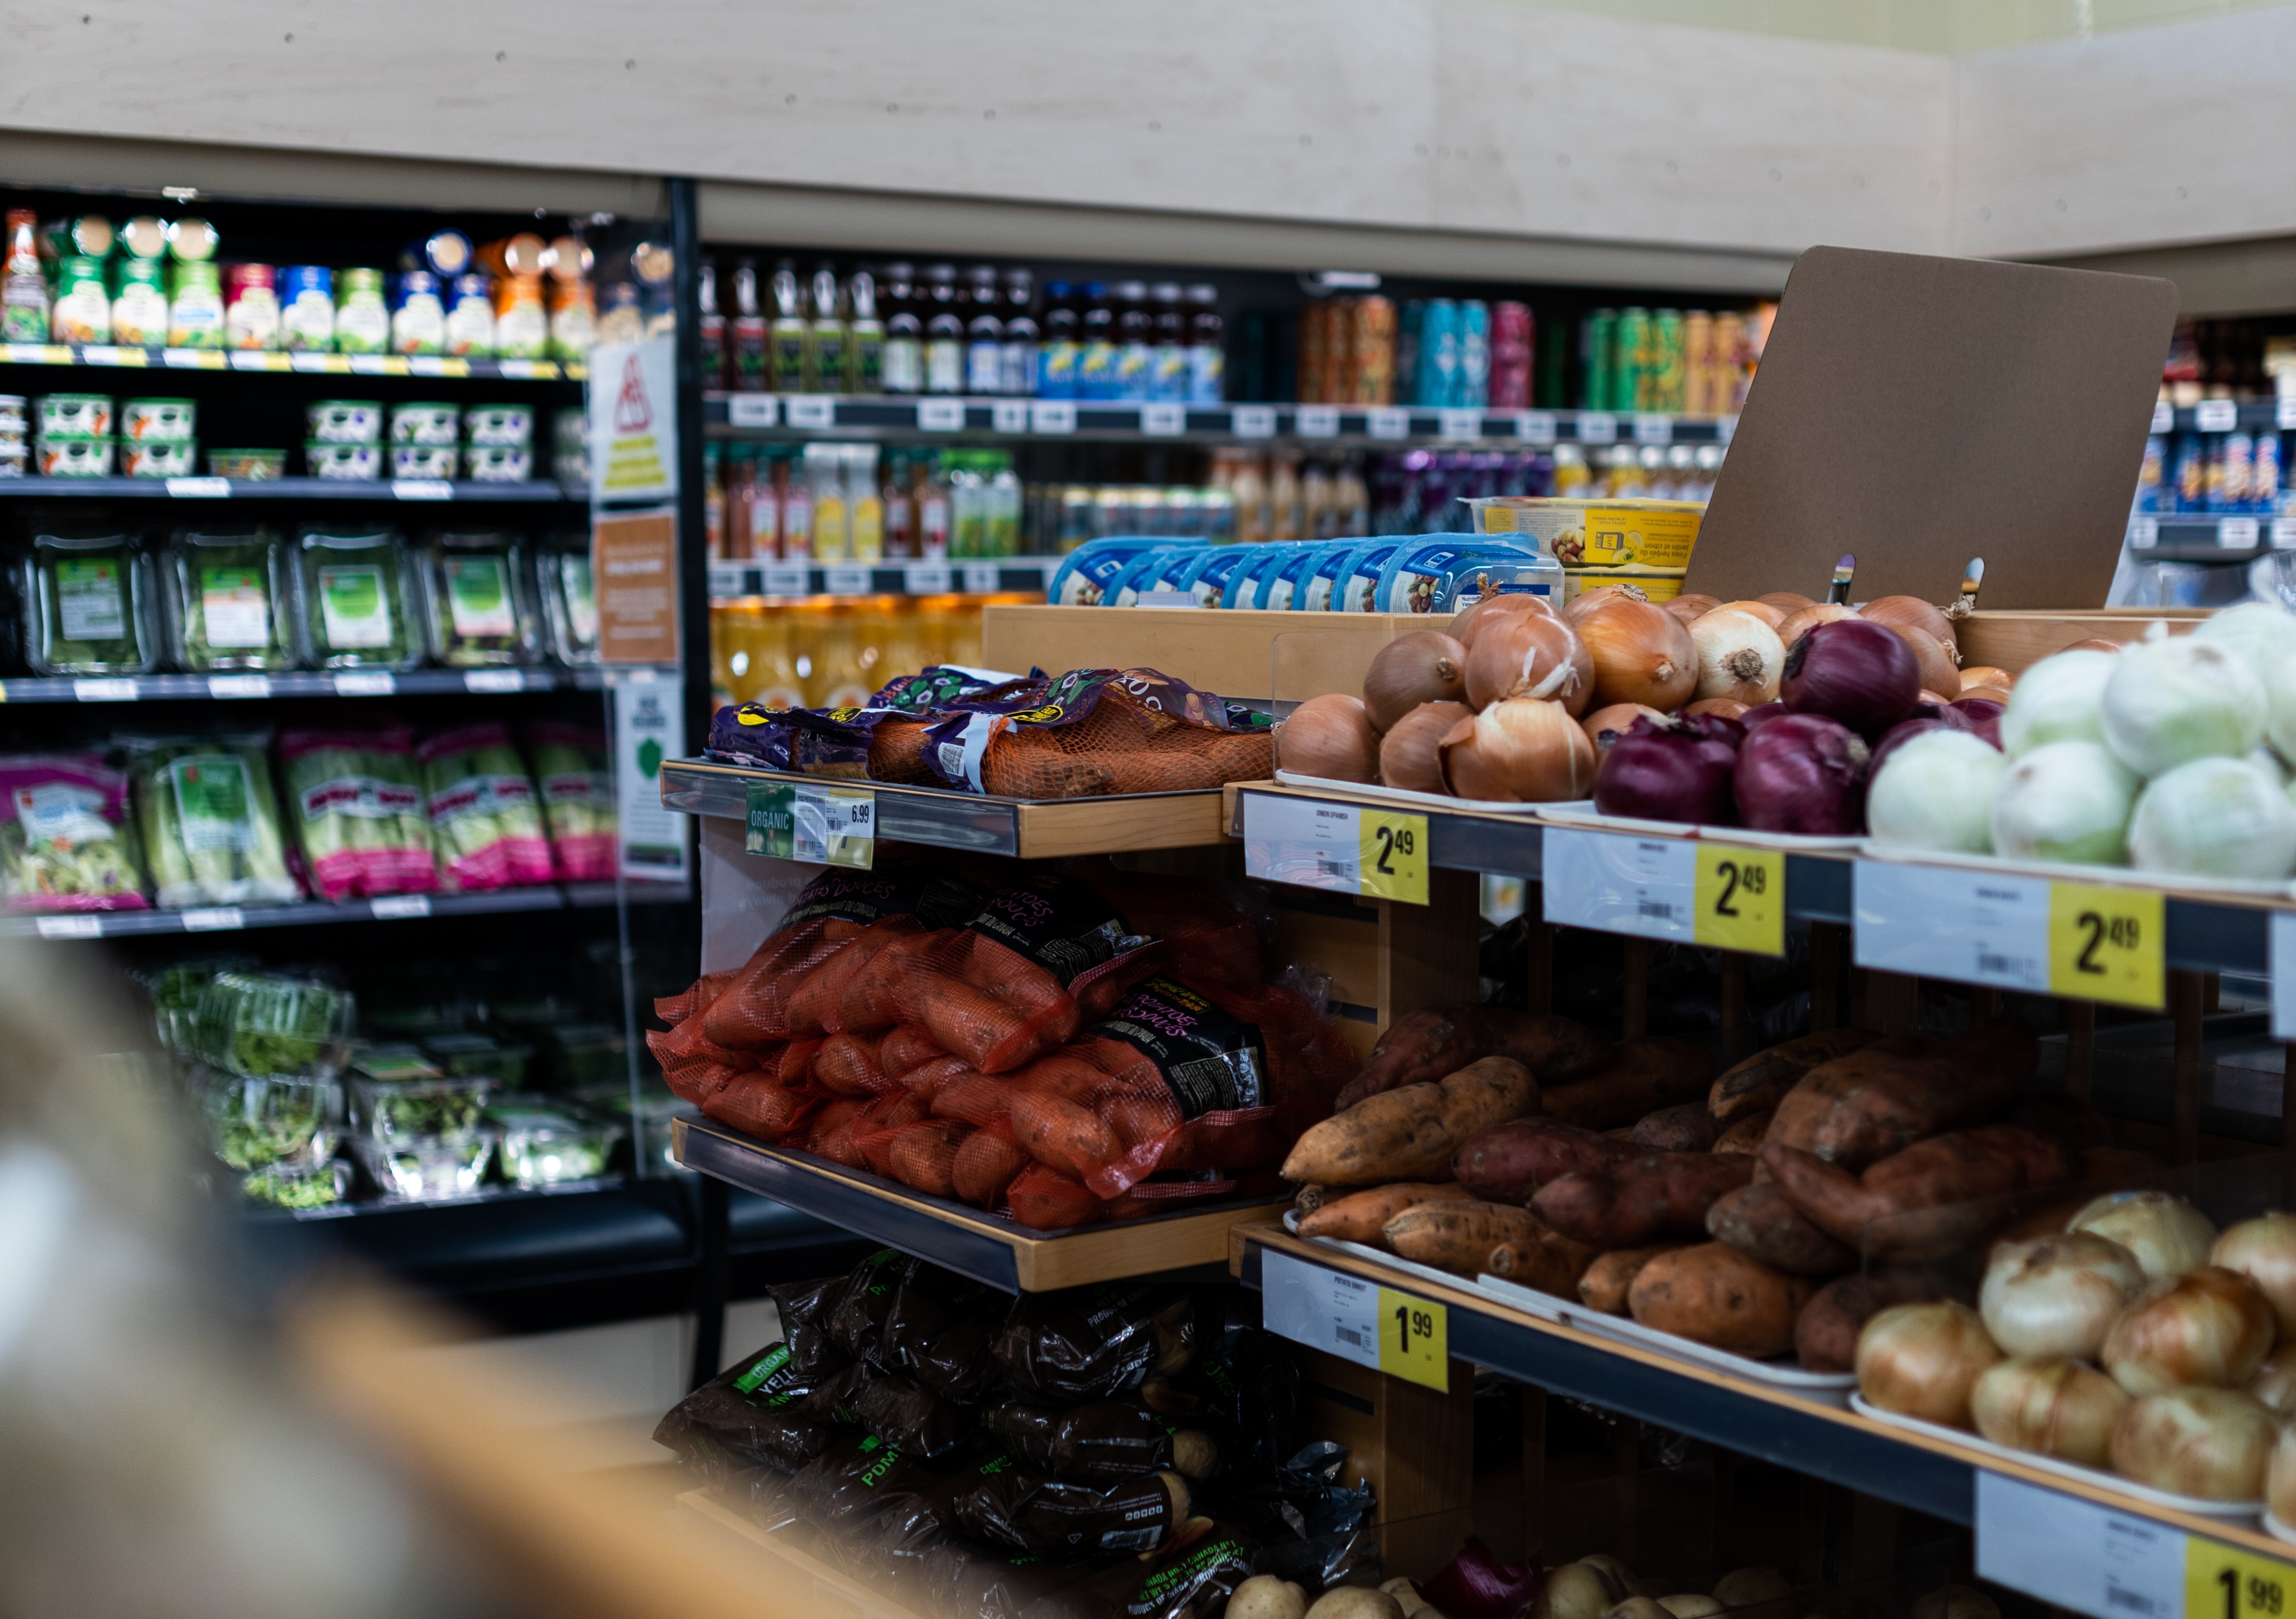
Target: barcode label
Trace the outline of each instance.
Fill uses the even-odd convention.
[[[1669,903],[1655,901],[1644,899],[1637,901],[1636,915],[1660,920],[1672,920],[1676,913],[1676,908]]]
[[[2001,955],[1980,950],[1977,957],[1980,972],[2017,975],[2023,975],[2035,972],[2038,965],[2030,958]]]
[[[1316,862],[1316,867],[1319,874],[1344,881],[1353,882],[1357,875],[1356,867],[1352,864],[1319,858]]]
[[[1335,1324],[1332,1333],[1336,1341],[1342,1342],[1360,1349],[1370,1347],[1364,1335],[1357,1329],[1347,1326]]]
[[[2049,938],[2050,886],[2046,881],[1861,859],[1853,871],[1854,954],[1857,966],[2041,993],[2051,991]]]

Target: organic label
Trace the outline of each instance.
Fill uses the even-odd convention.
[[[112,559],[61,560],[53,566],[63,640],[95,641],[125,639],[127,632],[119,563]]]
[[[261,647],[268,644],[270,629],[267,598],[260,571],[250,568],[209,567],[201,570],[201,589],[206,645],[213,648]]]
[[[318,571],[320,603],[328,642],[332,649],[381,648],[392,643],[394,625],[384,584],[383,569],[372,563],[322,566]]]

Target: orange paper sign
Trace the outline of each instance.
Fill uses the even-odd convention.
[[[676,525],[675,508],[664,507],[628,513],[598,514],[593,523],[593,579],[596,596],[600,658],[604,664],[675,667],[680,660],[677,606]]]

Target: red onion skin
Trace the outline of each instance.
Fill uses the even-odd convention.
[[[1732,782],[1737,750],[1743,733],[1737,722],[1717,716],[1695,716],[1661,725],[1643,716],[1603,753],[1594,785],[1594,804],[1601,813],[1649,819],[1710,825],[1732,825],[1736,819]]]
[[[1431,1580],[1412,1582],[1422,1599],[1450,1619],[1521,1619],[1535,1598],[1542,1573],[1542,1561],[1538,1556],[1523,1566],[1501,1563],[1478,1537],[1470,1536],[1455,1559]]]
[[[1783,717],[1791,711],[1781,700],[1775,701],[1751,708],[1743,714],[1737,717],[1739,724],[1750,732],[1772,720]]]
[[[1861,832],[1868,749],[1849,727],[1820,715],[1802,713],[1782,717],[1751,735],[1740,750],[1734,784],[1737,807],[1743,826],[1759,830],[1816,835],[1848,835]]]
[[[1921,690],[1918,663],[1912,650],[1896,632],[1880,624],[1853,618],[1816,626],[1787,650],[1779,695],[1790,711],[1832,719],[1872,741],[1914,713]]]
[[[1990,699],[1980,698],[1962,698],[1948,705],[1949,711],[1963,717],[1965,728],[1982,738],[1997,750],[2001,748],[1999,733],[2000,719],[2005,705]]]

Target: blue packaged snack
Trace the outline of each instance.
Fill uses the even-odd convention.
[[[1199,561],[1198,552],[1205,543],[1201,538],[1168,543],[1145,555],[1119,580],[1115,592],[1105,604],[1121,607],[1148,604],[1144,598],[1160,593],[1182,593],[1185,579]]]
[[[1299,542],[1273,542],[1247,547],[1249,554],[1230,576],[1225,597],[1219,604],[1224,608],[1248,608],[1256,606],[1265,576],[1302,548]]]
[[[1390,560],[1411,542],[1402,538],[1382,538],[1358,547],[1344,562],[1338,574],[1329,610],[1346,612],[1373,612],[1380,579]]]
[[[1196,606],[1217,609],[1226,606],[1235,584],[1258,549],[1251,546],[1207,546],[1187,570],[1180,587],[1193,596]]]
[[[1293,611],[1323,612],[1337,609],[1341,579],[1364,542],[1353,538],[1317,553],[1310,566],[1302,571],[1291,604]]]
[[[1521,593],[1553,598],[1560,594],[1562,570],[1530,541],[1519,542],[1481,535],[1456,533],[1420,536],[1398,545],[1379,576],[1372,604],[1373,610],[1397,612],[1447,614],[1473,604],[1488,594]]]
[[[1356,542],[1339,544],[1329,542],[1295,542],[1283,558],[1263,570],[1255,606],[1270,611],[1304,610],[1310,583],[1324,563],[1336,556],[1342,556]]]
[[[1166,537],[1110,536],[1085,542],[1060,563],[1047,587],[1047,603],[1057,605],[1103,605],[1126,570],[1149,550],[1192,543]]]

